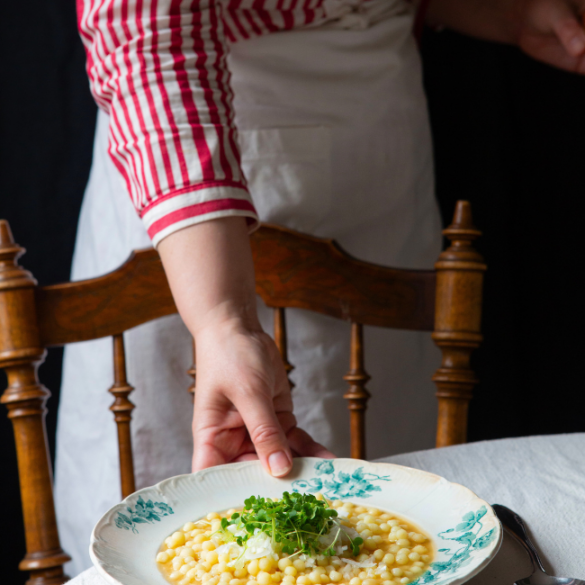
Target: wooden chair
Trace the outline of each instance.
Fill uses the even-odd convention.
[[[345,378],[350,387],[345,396],[350,412],[352,457],[365,458],[365,411],[369,395],[365,386],[369,377],[364,369],[362,325],[429,331],[444,355],[442,364],[434,376],[439,404],[437,447],[461,443],[466,441],[467,410],[476,378],[469,364],[471,352],[481,344],[480,323],[483,274],[487,266],[471,244],[481,233],[473,227],[469,202],[458,202],[452,225],[444,231],[452,245],[440,255],[434,271],[400,270],[365,263],[348,256],[333,241],[314,238],[275,226],[263,225],[252,237],[258,295],[274,310],[274,335],[288,372],[293,368],[287,359],[285,307],[295,307],[315,311],[351,322],[351,345],[350,368]],[[177,312],[158,254],[152,249],[134,252],[124,265],[107,275],[84,281],[38,287],[32,275],[16,263],[25,250],[14,243],[7,221],[0,221],[0,366],[7,372],[8,386],[1,399],[14,426],[26,537],[27,554],[19,565],[21,570],[30,572],[29,585],[55,585],[67,581],[62,565],[70,559],[61,548],[56,524],[52,490],[52,476],[44,420],[49,392],[38,381],[37,369],[44,359],[47,347],[112,336],[114,357],[113,414],[118,434],[122,497],[135,490],[130,430],[131,412],[134,407],[128,397],[133,389],[126,380],[123,332],[151,320]],[[188,371],[195,377],[195,366]]]

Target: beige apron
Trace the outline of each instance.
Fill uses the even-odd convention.
[[[411,32],[413,12],[404,0],[387,0],[382,8],[373,0],[367,8],[345,16],[345,25],[278,33],[237,43],[231,48],[230,65],[244,169],[261,219],[317,235],[335,238],[352,256],[396,267],[431,268],[440,250],[440,220],[434,197],[431,143],[418,54]],[[106,510],[120,499],[116,432],[111,411],[112,341],[104,339],[70,346],[66,349],[57,438],[56,485],[57,511],[63,546],[74,558],[68,573],[73,576],[90,565],[87,549],[92,526]],[[190,470],[192,443],[188,368],[191,364],[191,339],[178,315],[141,326],[125,334],[129,379],[134,388],[133,437],[138,488]],[[372,393],[368,415],[368,454],[370,458],[433,447],[437,403],[430,378],[439,361],[429,334],[369,328],[366,332],[366,368],[373,378],[368,387]],[[348,368],[349,324],[293,309],[288,314],[290,360],[294,365],[294,405],[300,425],[340,457],[348,454],[348,415],[342,395],[348,387],[342,379]],[[76,280],[96,276],[118,267],[133,249],[151,245],[107,152],[107,115],[99,113],[92,170],[81,213],[72,276]],[[261,322],[271,332],[271,312],[260,306]]]

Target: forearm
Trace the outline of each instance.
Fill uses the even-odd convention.
[[[207,328],[220,326],[227,323],[236,323],[247,329],[260,330],[256,310],[254,270],[247,225],[243,217],[229,217],[197,224],[173,233],[161,241],[158,248],[177,307],[186,325],[194,337]]]
[[[427,22],[433,26],[444,26],[458,32],[479,38],[503,43],[516,44],[518,35],[518,15],[521,10],[521,0],[431,0],[427,15]]]

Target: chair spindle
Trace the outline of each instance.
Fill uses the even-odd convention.
[[[290,372],[295,368],[288,360],[287,334],[286,329],[285,309],[280,307],[274,309],[274,339],[277,347],[281,355],[291,390],[293,389],[295,385],[290,378]]]
[[[192,377],[192,382],[188,389],[189,393],[191,394],[192,402],[194,402],[195,397],[196,375],[196,354],[195,341],[193,337],[192,342],[193,363],[191,367],[187,370],[187,374]]]
[[[483,277],[486,267],[482,256],[471,245],[482,234],[473,224],[470,204],[466,201],[458,201],[452,224],[442,232],[452,241],[450,247],[441,254],[435,266],[437,272],[435,326],[432,338],[442,351],[442,364],[433,377],[436,384],[439,407],[436,447],[466,443],[468,405],[472,395],[472,390],[478,380],[470,365],[470,357],[473,350],[478,348],[483,338],[480,332]]]
[[[44,361],[46,352],[40,343],[35,306],[35,295],[36,281],[30,273],[17,264],[17,259],[26,251],[14,242],[8,222],[0,219],[0,367],[5,370],[8,380],[8,385],[0,400],[8,408],[8,417],[12,422],[17,452],[22,508],[24,518],[27,553],[19,565],[20,570],[30,572],[29,585],[60,585],[68,580],[62,565],[72,559],[61,549],[57,528],[52,489],[52,473],[49,456],[45,424],[46,402],[51,393],[40,384],[37,374],[38,366]]]
[[[370,378],[364,368],[363,335],[363,326],[358,323],[351,323],[350,370],[344,377],[350,387],[344,398],[348,400],[348,408],[350,412],[350,424],[351,458],[364,459],[366,455],[365,434],[365,413],[370,395],[365,386]]]
[[[114,418],[117,425],[119,453],[120,474],[122,498],[126,497],[135,491],[135,482],[130,424],[132,411],[135,407],[128,397],[134,388],[128,384],[126,373],[126,361],[123,334],[113,335],[114,373],[114,384],[108,391],[114,395],[115,400],[110,409],[114,414]]]

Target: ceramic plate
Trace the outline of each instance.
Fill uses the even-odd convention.
[[[268,475],[257,461],[220,466],[192,474],[173,477],[154,486],[137,491],[107,512],[94,528],[90,548],[91,558],[101,574],[111,583],[118,585],[169,585],[158,569],[155,557],[164,539],[186,523],[200,518],[211,512],[241,507],[248,496],[281,497],[283,491],[321,493],[328,498],[345,500],[389,511],[411,521],[431,535],[435,551],[435,557],[430,569],[413,583],[417,585],[457,585],[466,581],[483,569],[498,551],[502,538],[501,526],[490,506],[468,489],[436,475],[403,466],[346,459],[324,460],[313,458],[295,459],[293,472],[286,479],[277,479]]]

